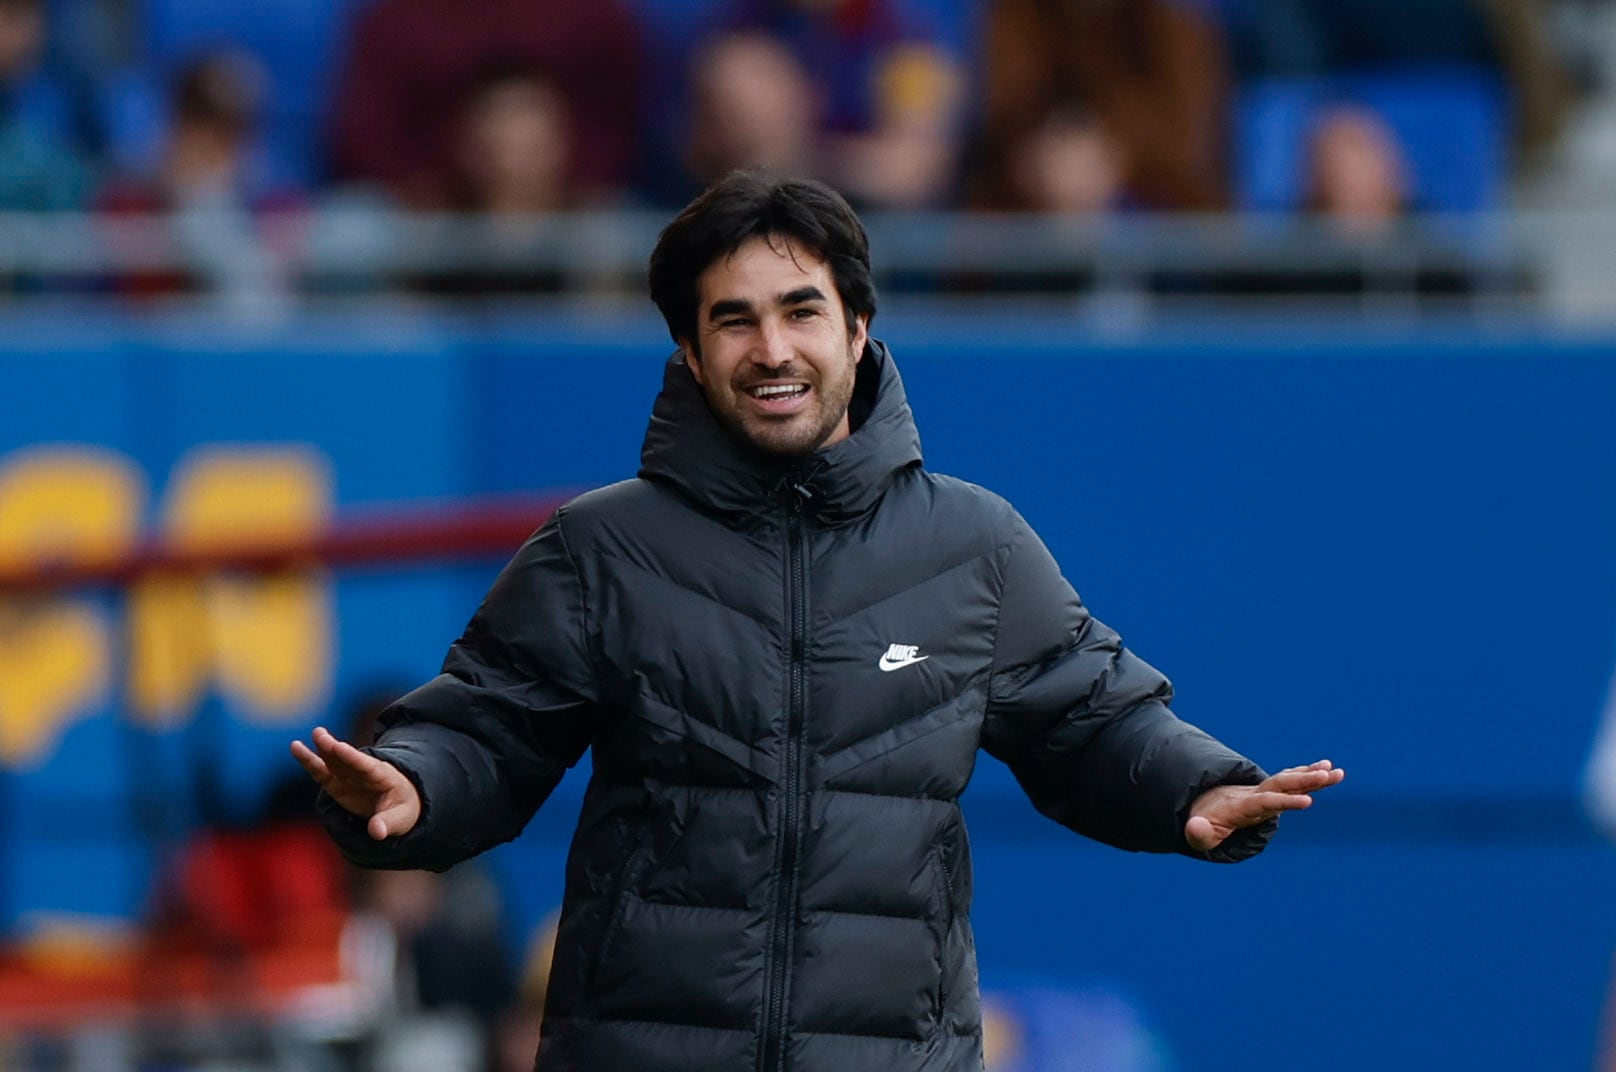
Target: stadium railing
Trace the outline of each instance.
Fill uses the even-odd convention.
[[[1213,300],[1224,305],[1263,305],[1309,298],[1348,299],[1379,313],[1388,301],[1416,308],[1526,311],[1567,306],[1556,287],[1572,286],[1581,273],[1563,270],[1567,261],[1606,263],[1616,243],[1616,215],[1416,215],[1379,230],[1356,230],[1296,215],[1177,216],[1134,214],[1088,217],[954,213],[874,213],[867,215],[879,285],[889,292],[986,297],[1127,297],[1163,310]],[[439,296],[573,296],[643,302],[643,264],[667,213],[643,210],[583,212],[515,219],[407,213],[372,204],[343,203],[255,218],[227,209],[151,217],[0,213],[0,280],[15,297],[218,294],[312,298],[370,296],[400,291]]]

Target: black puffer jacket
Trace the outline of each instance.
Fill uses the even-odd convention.
[[[984,489],[925,471],[901,381],[885,348],[872,344],[860,368],[856,433],[790,472],[764,466],[716,424],[688,370],[674,359],[652,417],[639,477],[577,498],[539,531],[502,574],[436,679],[396,704],[376,752],[404,769],[422,790],[426,811],[416,831],[380,846],[328,802],[330,824],[353,860],[372,866],[440,868],[514,836],[587,746],[593,748],[593,771],[571,853],[538,1067],[547,1072],[884,1072],[980,1069],[981,1035],[971,926],[972,868],[958,801],[982,747],[1009,764],[1039,810],[1076,831],[1131,850],[1190,852],[1181,832],[1194,796],[1214,784],[1259,782],[1262,771],[1168,712],[1169,683],[1087,613],[1039,540],[1010,506]],[[1259,851],[1272,827],[1242,832],[1217,854],[1230,860]]]

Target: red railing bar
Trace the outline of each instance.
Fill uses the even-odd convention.
[[[476,498],[358,513],[336,519],[328,527],[302,540],[181,547],[162,541],[147,542],[125,557],[105,562],[47,565],[21,570],[0,570],[0,595],[40,595],[76,589],[126,586],[151,576],[218,572],[271,573],[302,569],[375,567],[511,555],[572,494],[552,494],[538,497]]]

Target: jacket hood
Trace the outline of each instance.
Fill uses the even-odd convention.
[[[859,364],[851,407],[855,429],[849,438],[788,463],[760,452],[723,427],[712,412],[701,389],[678,351],[666,363],[663,389],[655,402],[642,449],[640,477],[671,484],[695,502],[724,513],[757,514],[777,508],[793,487],[804,496],[806,509],[828,523],[856,516],[875,504],[899,471],[922,461],[919,437],[898,371],[886,345],[871,339]]]

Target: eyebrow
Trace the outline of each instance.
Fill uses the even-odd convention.
[[[815,301],[826,302],[826,297],[817,287],[810,285],[788,292],[780,296],[779,305],[797,305]]]
[[[716,320],[726,316],[738,314],[749,314],[754,310],[751,302],[744,299],[726,299],[713,303],[708,312],[708,320]]]
[[[799,305],[814,302],[824,302],[828,299],[817,286],[808,285],[780,294],[775,303],[782,306]],[[710,307],[707,319],[713,320],[732,315],[753,313],[754,309],[753,303],[745,299],[725,299],[716,302]]]

